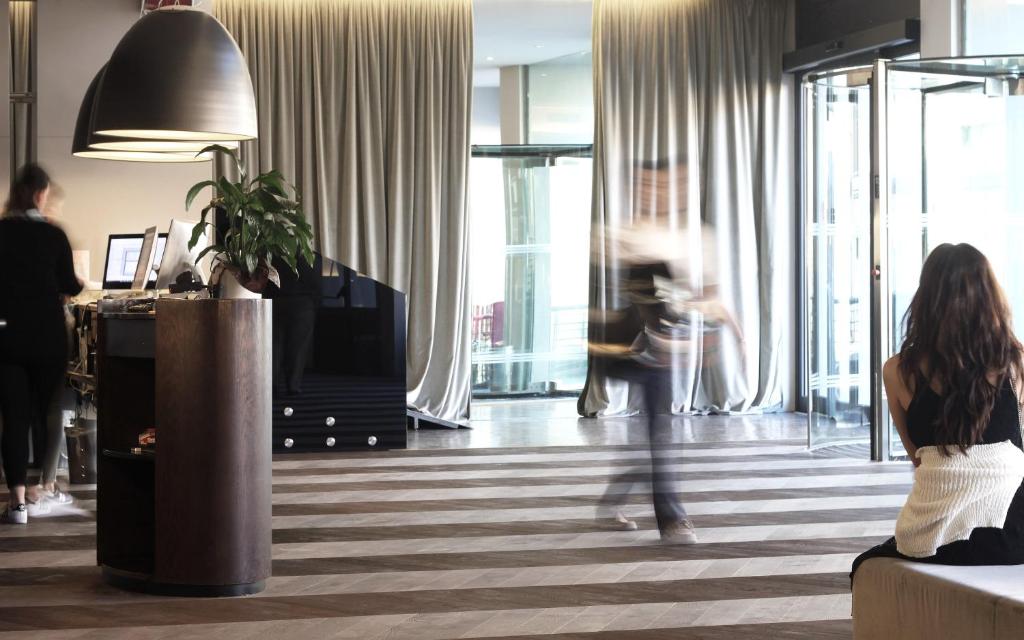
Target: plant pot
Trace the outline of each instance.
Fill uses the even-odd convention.
[[[266,283],[266,278],[249,278],[243,283],[239,278],[237,273],[233,270],[225,269],[222,273],[220,281],[220,292],[219,297],[223,299],[258,299],[262,298],[262,293],[260,292]]]

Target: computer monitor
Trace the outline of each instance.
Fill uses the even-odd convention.
[[[167,289],[177,278],[181,273],[190,271],[201,282],[205,284],[209,277],[208,269],[205,264],[195,265],[195,258],[208,244],[206,233],[202,235],[194,248],[190,250],[188,246],[196,222],[173,219],[167,237],[166,248],[160,263],[156,283],[156,289]]]
[[[103,288],[108,290],[117,289],[130,289],[132,286],[144,240],[144,233],[133,234],[111,234],[108,238],[108,244],[103,279]],[[167,238],[167,234],[162,233],[157,236],[154,264],[158,264],[162,258]],[[156,271],[152,270],[146,288],[154,288],[156,283]]]
[[[144,234],[143,242],[132,284],[132,289],[137,290],[141,290],[146,288],[149,281],[149,274],[153,271],[155,259],[155,242],[157,235],[156,226],[147,229]]]

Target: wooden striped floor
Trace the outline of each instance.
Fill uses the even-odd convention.
[[[252,597],[210,600],[151,597],[119,591],[101,584],[95,564],[94,490],[76,489],[77,509],[0,531],[0,638],[324,638],[438,640],[461,638],[629,639],[696,638],[848,638],[851,632],[848,569],[856,554],[888,537],[912,479],[908,466],[814,455],[796,441],[692,443],[675,449],[683,499],[699,531],[700,545],[660,545],[644,486],[633,485],[624,510],[639,521],[640,531],[619,531],[595,518],[597,502],[612,476],[641,465],[648,455],[643,445],[447,450],[280,458],[274,462],[274,574],[265,592]]]

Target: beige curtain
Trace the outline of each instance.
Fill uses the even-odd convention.
[[[259,140],[244,147],[243,158],[251,170],[277,168],[298,186],[317,235],[318,249],[324,254],[408,294],[408,404],[431,415],[452,421],[467,417],[470,397],[467,188],[472,60],[472,6],[470,0],[318,0],[216,0],[215,15],[234,36],[247,59],[255,87],[259,121]]]
[[[781,67],[791,3],[785,0],[594,0],[595,143],[591,293],[591,344],[609,344],[608,329],[630,304],[623,277],[635,264],[655,262],[669,265],[658,294],[676,312],[664,342],[655,345],[671,363],[673,412],[722,412],[788,408],[793,351],[788,340],[792,321],[794,272],[790,241],[794,234],[792,187],[792,95]],[[609,375],[605,357],[592,357],[588,380],[577,407],[584,416],[628,414],[638,411],[642,401],[635,386]]]

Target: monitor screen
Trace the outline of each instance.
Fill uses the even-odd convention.
[[[134,277],[144,240],[144,234],[114,234],[109,236],[103,282],[103,289],[130,289]],[[151,271],[147,287],[154,288],[156,279],[156,270],[161,260],[166,242],[167,234],[161,232],[157,239],[153,271]]]

